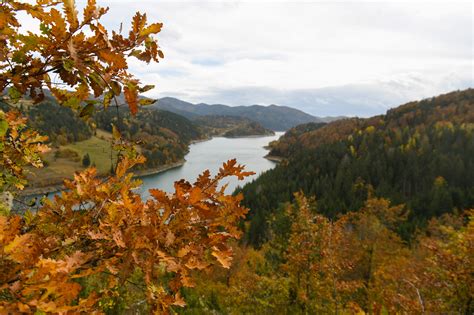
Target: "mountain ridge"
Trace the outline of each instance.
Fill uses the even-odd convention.
[[[230,106],[222,104],[211,104],[201,103],[195,104],[172,97],[164,97],[159,99],[152,107],[158,109],[167,110],[184,116],[190,119],[200,116],[216,115],[223,116],[235,116],[247,118],[259,123],[264,127],[276,131],[282,131],[287,130],[299,124],[313,122],[328,122],[341,117],[317,117],[292,107],[276,105],[274,104],[266,106],[255,104],[248,106]]]

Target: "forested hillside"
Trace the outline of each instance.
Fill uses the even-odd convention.
[[[93,116],[99,128],[112,133],[112,124],[116,126],[121,130],[124,137],[135,143],[139,144],[142,154],[147,158],[146,167],[156,167],[168,163],[172,163],[184,158],[184,156],[188,151],[188,146],[192,140],[202,139],[203,135],[199,127],[187,119],[181,116],[168,111],[145,109],[139,112],[136,116],[132,116],[127,110],[121,109],[118,117],[114,108],[106,111],[100,111]]]
[[[43,157],[47,167],[36,170],[29,176],[31,188],[55,185],[62,183],[63,179],[71,177],[74,172],[88,166],[93,165],[97,167],[100,174],[109,174],[116,157],[111,151],[110,140],[112,136],[112,124],[119,128],[124,139],[136,144],[138,149],[146,158],[146,163],[137,167],[141,169],[158,168],[182,162],[191,142],[205,137],[205,129],[190,121],[184,117],[171,112],[153,109],[144,109],[134,116],[126,108],[121,108],[117,111],[115,107],[104,110],[97,110],[88,118],[82,117],[73,109],[59,105],[51,96],[47,96],[45,100],[35,105],[31,100],[25,99],[20,101],[12,107],[0,101],[1,109],[7,112],[14,108],[19,110],[29,118],[30,126],[48,137],[53,149]]]
[[[259,246],[268,238],[267,221],[282,202],[292,201],[294,192],[301,191],[308,195],[316,196],[320,212],[333,218],[342,213],[360,208],[369,194],[388,198],[395,204],[406,204],[410,211],[409,219],[398,227],[403,238],[409,238],[416,228],[425,225],[429,218],[458,209],[465,209],[474,205],[474,178],[467,174],[474,174],[474,89],[451,93],[423,101],[410,103],[388,111],[386,115],[363,119],[356,118],[337,121],[326,125],[301,126],[291,130],[272,146],[270,154],[286,158],[282,163],[243,188],[244,203],[252,209],[250,229],[247,234],[249,243]]]
[[[239,137],[254,136],[273,135],[274,133],[272,130],[264,128],[262,125],[245,117],[233,116],[205,115],[207,116],[199,116],[192,119],[192,121],[199,125],[202,130],[209,136]]]
[[[399,70],[411,72],[420,69],[443,89],[457,85],[454,65],[469,65],[460,57],[466,54],[462,19],[467,16],[451,9],[447,20],[442,6],[423,16],[399,15],[406,7],[375,8],[390,23],[351,23],[358,31],[337,33],[342,16],[356,15],[370,19],[376,11],[342,6],[325,8],[304,6],[295,21],[286,18],[300,6],[264,7],[238,8],[238,23],[214,5],[197,6],[225,19],[225,39],[215,19],[199,19],[205,15],[193,14],[197,27],[187,23],[192,10],[183,15],[187,25],[173,34],[192,31],[178,41],[182,47],[165,45],[182,57],[189,46],[191,67],[180,61],[172,62],[158,75],[153,65],[165,57],[157,38],[164,24],[148,20],[153,14],[127,12],[143,4],[122,2],[115,14],[103,19],[112,8],[99,7],[96,0],[83,2],[46,0],[26,1],[8,0],[0,2],[0,227],[0,314],[371,314],[474,314],[474,89],[459,91],[394,108],[383,115],[366,119],[354,118],[329,123],[292,109],[278,106],[229,107],[222,105],[193,104],[166,98],[164,104],[189,118],[151,106],[154,101],[140,95],[155,87],[144,83],[159,77],[161,86],[182,88],[180,95],[221,92],[251,81],[288,88],[315,84],[329,84],[342,68],[350,80],[377,77],[377,67],[398,87],[407,81],[413,91],[418,87],[398,76],[393,60],[400,60]],[[190,142],[224,131],[230,136],[294,127],[279,140],[270,144],[271,154],[280,164],[234,194],[225,192],[231,178],[242,180],[256,174],[230,156],[217,171],[214,164],[198,173],[175,181],[171,192],[152,186],[162,179],[152,177],[151,187],[139,178],[145,170],[154,172],[180,164]],[[331,54],[331,59],[306,57],[324,55],[319,47],[333,48],[334,37],[314,50],[304,41],[291,40],[294,35],[324,35],[315,14],[319,12],[337,36],[337,43],[348,43],[348,54]],[[53,197],[18,198],[29,184],[64,182]],[[438,80],[432,62],[446,57],[454,56],[444,70],[449,70],[449,80]],[[448,32],[454,25],[461,35],[440,41],[439,20]],[[197,154],[200,161],[223,154],[207,147]],[[261,153],[243,145],[241,158],[248,164],[247,156]],[[205,73],[202,87],[193,83],[192,72]],[[362,53],[353,50],[350,39],[355,39],[366,47]],[[170,7],[164,9],[166,20],[179,21]],[[270,33],[255,32],[251,16]],[[199,126],[196,116],[219,114]],[[217,70],[182,72],[177,68],[198,70],[206,64]],[[174,78],[169,86],[160,81],[171,74]],[[280,75],[266,79],[258,74],[273,74],[277,70]],[[414,17],[417,25],[399,26]],[[397,47],[410,47],[413,53],[397,51]],[[218,139],[234,144],[249,140]],[[206,35],[211,29],[220,32],[219,37]],[[236,115],[242,118],[223,118],[219,115]],[[367,55],[377,62],[366,65]],[[193,45],[192,37],[205,45]],[[134,72],[149,75],[135,78]],[[120,27],[115,30],[108,27],[112,23]],[[252,53],[255,41],[259,50]]]
[[[48,99],[41,103],[33,106],[31,101],[26,100],[22,102],[18,107],[21,111],[27,114],[29,119],[31,122],[30,126],[34,129],[41,131],[42,134],[47,136],[52,143],[56,145],[62,145],[73,142],[85,140],[92,136],[92,131],[91,129],[84,120],[80,119],[77,114],[73,112],[70,108],[59,106],[53,99]],[[0,100],[0,108],[4,111],[8,111],[12,108]]]

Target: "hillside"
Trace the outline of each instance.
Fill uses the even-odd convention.
[[[320,119],[293,108],[282,106],[273,105],[267,106],[256,105],[248,106],[230,106],[218,104],[214,105],[202,104],[194,104],[182,101],[175,98],[166,97],[158,100],[153,106],[155,108],[170,111],[184,116],[191,119],[197,116],[211,115],[226,116],[237,116],[247,118],[259,123],[265,128],[277,131],[283,131],[300,124],[309,122],[320,121]]]
[[[249,122],[237,126],[226,132],[222,136],[231,138],[242,137],[257,136],[266,135],[275,135],[274,131],[265,128],[260,125],[259,123],[255,122]]]
[[[188,151],[188,146],[192,140],[202,139],[203,135],[199,127],[184,117],[168,111],[149,109],[142,109],[136,116],[132,116],[127,109],[123,108],[119,112],[120,119],[118,119],[115,109],[97,112],[94,116],[97,127],[108,132],[112,131],[112,124],[116,125],[124,136],[131,141],[139,144],[141,152],[147,159],[145,167],[157,167],[176,162],[182,160]]]
[[[474,177],[465,175],[474,173],[474,89],[455,92],[418,102],[412,102],[390,110],[386,114],[366,119],[355,118],[337,121],[326,125],[299,126],[289,131],[278,141],[271,144],[271,155],[282,157],[286,160],[243,188],[244,203],[252,209],[250,227],[247,235],[249,242],[255,245],[261,244],[267,237],[267,219],[283,202],[292,201],[294,192],[301,191],[310,196],[316,196],[319,211],[330,217],[360,208],[369,195],[389,198],[395,204],[406,204],[410,211],[409,220],[397,228],[403,237],[408,238],[417,227],[423,226],[429,218],[458,209],[465,209],[474,206]]]
[[[208,136],[240,137],[274,135],[273,131],[265,128],[260,124],[247,118],[236,116],[229,116],[207,115],[205,116],[198,116],[192,119],[203,131]]]
[[[105,174],[111,171],[111,161],[115,161],[110,143],[112,128],[112,123],[117,126],[125,138],[137,144],[137,148],[147,159],[145,165],[141,166],[142,170],[160,169],[182,163],[192,141],[204,138],[204,134],[202,128],[185,118],[172,112],[143,108],[134,118],[126,108],[119,110],[120,119],[117,119],[117,113],[115,108],[97,111],[90,119],[86,120],[81,119],[78,114],[68,107],[58,106],[57,102],[48,97],[45,101],[34,106],[30,100],[22,100],[15,106],[28,117],[32,127],[48,137],[52,147],[51,151],[44,156],[46,167],[39,169],[32,169],[33,173],[29,177],[30,189],[35,188],[58,185],[66,178],[71,178],[75,171],[81,170],[88,165],[83,163],[84,156],[89,155],[90,164],[96,166],[100,174]],[[0,108],[7,111],[12,108],[0,101]]]

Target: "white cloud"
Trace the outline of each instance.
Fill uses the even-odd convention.
[[[154,97],[173,95],[195,102],[208,101],[238,105],[256,103],[276,103],[301,107],[310,112],[323,115],[337,112],[363,115],[379,111],[408,98],[419,98],[473,85],[473,6],[471,2],[433,1],[384,1],[380,2],[356,1],[345,2],[329,1],[186,1],[98,1],[111,8],[106,20],[107,27],[118,28],[120,22],[128,22],[136,11],[146,12],[150,20],[164,22],[164,28],[159,41],[165,53],[165,59],[159,64],[147,65],[132,61],[129,68],[147,83],[156,84],[158,88],[148,94]],[[366,93],[366,100],[351,93],[342,93],[347,97],[353,97],[335,112],[320,105],[330,100],[324,99],[318,104],[309,92],[335,86],[360,88],[359,93]],[[304,106],[294,100],[305,99]]]

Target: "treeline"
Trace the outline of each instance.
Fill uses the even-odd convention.
[[[461,210],[474,206],[474,177],[467,174],[474,174],[474,89],[464,91],[451,93],[423,101],[410,103],[389,111],[384,115],[366,119],[349,119],[311,128],[306,132],[290,131],[282,140],[272,144],[272,154],[286,157],[285,161],[243,188],[244,204],[251,209],[249,227],[246,233],[247,243],[259,247],[269,239],[269,229],[268,220],[281,203],[292,201],[294,192],[301,191],[308,195],[317,197],[319,212],[333,219],[339,214],[359,209],[370,194],[390,199],[395,204],[406,204],[409,210],[409,219],[396,227],[403,239],[409,239],[417,227],[424,226],[429,218],[451,212],[455,209]]]
[[[226,137],[232,138],[239,137],[254,136],[265,135],[274,135],[274,132],[261,126],[259,123],[255,122],[248,122],[248,123],[238,126],[224,133],[223,136]]]

